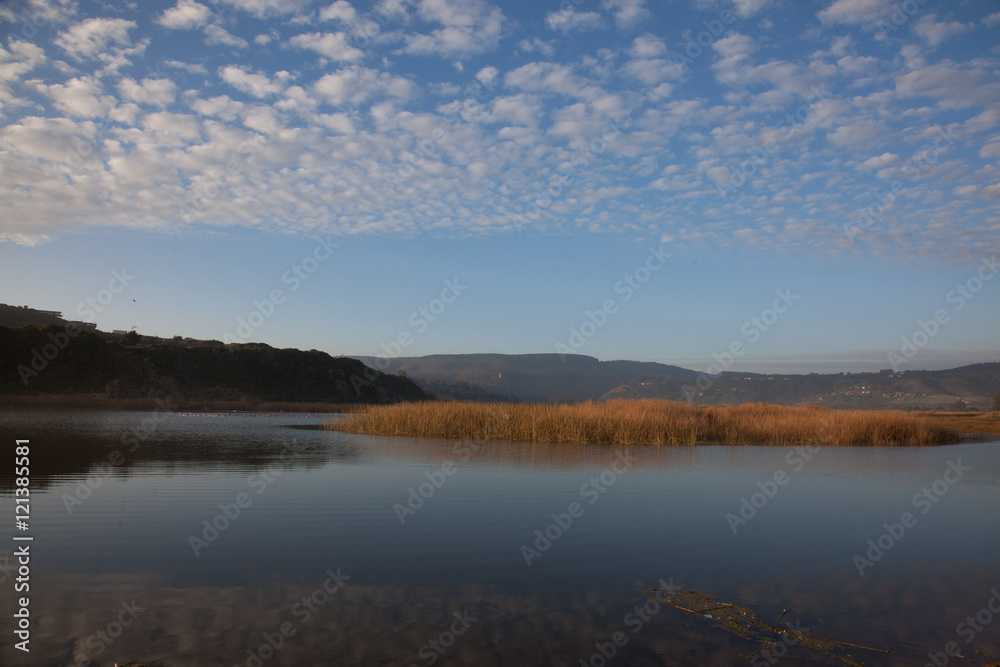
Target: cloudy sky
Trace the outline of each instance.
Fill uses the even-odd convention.
[[[96,320],[99,327],[316,349],[347,355],[573,351],[606,359],[661,360],[699,369],[740,343],[733,369],[810,371],[886,368],[916,369],[1000,360],[1000,280],[995,263],[1000,225],[1000,4],[990,0],[567,0],[490,2],[486,0],[8,0],[0,6],[0,302],[64,311],[66,318]]]

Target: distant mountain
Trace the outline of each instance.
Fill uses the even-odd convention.
[[[515,355],[493,354],[464,354],[398,358],[356,357],[368,366],[390,373],[404,372],[417,382],[432,381],[454,384],[466,383],[494,394],[513,396],[525,401],[538,402],[597,399],[616,388],[637,378],[642,378],[671,383],[694,382],[698,376],[696,372],[678,367],[651,362],[621,361],[600,361],[592,357],[581,355],[535,354]]]
[[[875,373],[808,374],[798,375],[739,373],[724,373],[716,378],[701,377],[700,382],[682,385],[636,380],[624,383],[603,398],[666,398],[676,400],[687,400],[708,405],[762,402],[790,405],[809,403],[837,408],[905,408],[960,409],[966,407],[989,410],[994,397],[1000,389],[1000,363],[985,363],[938,371],[909,371],[896,372],[885,370]]]
[[[712,405],[766,402],[787,405],[810,403],[840,408],[928,408],[945,409],[967,407],[989,409],[1000,387],[1000,363],[979,364],[943,371],[915,371],[866,373],[789,375],[727,372],[712,378],[688,369],[651,362],[601,361],[588,356],[548,354],[511,355],[491,354],[466,354],[394,358],[358,357],[369,366],[393,373],[401,371],[433,394],[430,383],[463,384],[469,389],[538,402],[624,398],[661,398]]]

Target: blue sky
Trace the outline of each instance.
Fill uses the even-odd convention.
[[[1000,281],[995,264],[1000,228],[1000,5],[986,1],[870,0],[578,0],[492,3],[485,0],[204,0],[147,1],[15,0],[0,7],[0,301],[60,311],[108,330],[252,341],[349,355],[573,351],[598,357],[665,361],[700,370],[739,342],[732,370],[819,371],[937,368],[1000,359]]]

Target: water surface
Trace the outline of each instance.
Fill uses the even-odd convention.
[[[920,665],[955,641],[968,659],[950,664],[986,664],[976,650],[1000,656],[1000,619],[972,629],[959,623],[985,609],[1000,581],[1000,442],[980,442],[933,448],[824,448],[816,452],[765,447],[616,448],[375,438],[310,429],[327,418],[307,415],[42,412],[0,413],[0,435],[12,451],[14,438],[31,438],[32,503],[31,654],[15,650],[11,632],[0,633],[0,665],[63,665],[162,660],[167,665],[600,665],[613,652],[609,665],[751,665],[759,645],[727,634],[711,621],[648,602],[642,591],[667,583],[751,608],[768,623],[779,616],[826,638],[894,650],[897,656],[852,650],[855,660],[870,665]],[[0,510],[13,516],[13,460],[0,469]],[[780,664],[840,664],[794,646]],[[13,614],[12,576],[0,572],[4,619]],[[0,565],[10,564],[13,528],[0,546]],[[867,565],[869,543],[891,546]],[[894,525],[908,511],[914,520],[902,533]]]

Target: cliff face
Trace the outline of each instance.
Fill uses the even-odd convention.
[[[378,372],[353,359],[332,356],[316,350],[277,349],[263,344],[224,345],[216,341],[168,341],[127,336],[110,342],[99,335],[65,326],[49,325],[14,328],[0,327],[0,394],[102,394],[110,398],[172,397],[182,399],[252,400],[347,403],[387,403],[428,398],[426,394],[409,379]]]

